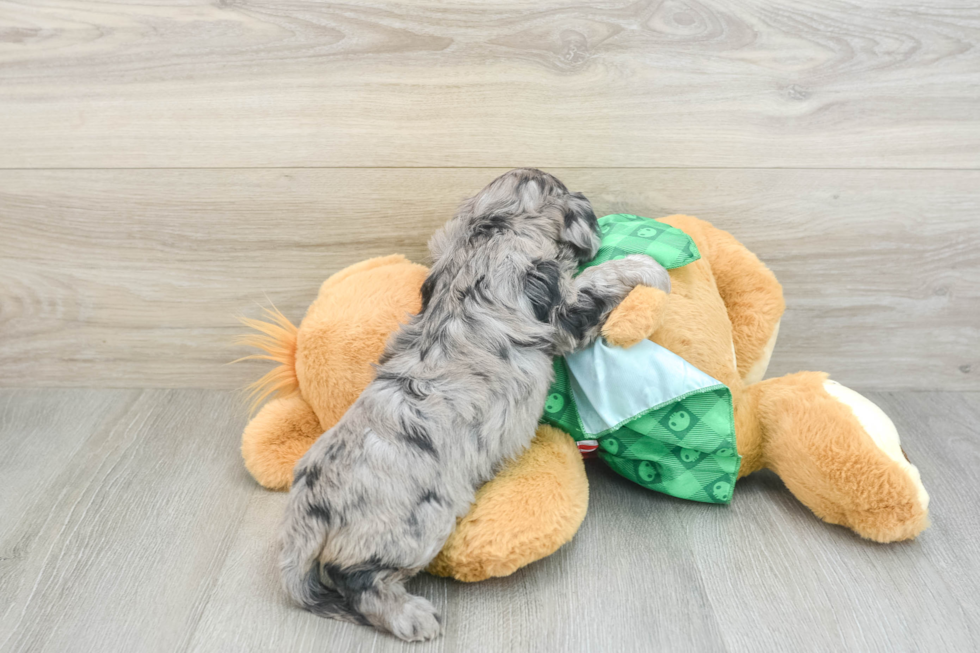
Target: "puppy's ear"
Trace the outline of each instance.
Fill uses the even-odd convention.
[[[424,281],[421,287],[421,314],[425,313],[427,309],[437,282],[435,274],[430,273]]]
[[[577,258],[582,261],[588,261],[594,258],[598,250],[600,242],[597,220],[589,200],[580,193],[570,193],[566,202],[563,218],[562,240],[568,243],[573,249]]]
[[[525,282],[525,294],[529,298],[533,312],[538,321],[547,323],[552,309],[560,302],[561,298],[560,278],[561,274],[558,264],[551,260],[536,260],[528,271]]]

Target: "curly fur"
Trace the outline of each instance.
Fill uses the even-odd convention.
[[[281,566],[286,592],[300,605],[320,615],[374,625],[406,640],[430,639],[441,632],[440,618],[428,600],[408,594],[403,583],[433,559],[473,501],[476,490],[530,444],[552,375],[552,357],[582,347],[596,338],[610,312],[639,284],[670,290],[667,272],[648,256],[631,256],[592,267],[573,278],[579,262],[594,257],[599,243],[596,218],[586,197],[569,191],[555,178],[538,170],[520,169],[503,175],[465,203],[429,244],[434,264],[422,287],[422,311],[394,334],[378,364],[376,376],[340,421],[317,440],[297,465],[281,534]]]

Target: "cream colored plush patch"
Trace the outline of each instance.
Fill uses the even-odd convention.
[[[851,408],[862,427],[869,435],[878,447],[899,465],[904,472],[910,477],[917,489],[918,497],[921,507],[926,510],[929,504],[929,497],[922,483],[919,470],[907,460],[901,448],[899,435],[893,423],[883,411],[875,404],[855,391],[829,379],[823,383],[824,390],[837,400]]]
[[[752,366],[742,381],[747,385],[759,382],[764,378],[775,346],[779,331],[781,320],[776,323],[776,324],[770,337],[763,349],[758,360]]]

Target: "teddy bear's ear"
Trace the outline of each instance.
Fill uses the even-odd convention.
[[[580,193],[569,193],[565,204],[563,219],[562,240],[572,246],[579,260],[588,261],[594,258],[598,250],[600,242],[597,219],[588,199]]]

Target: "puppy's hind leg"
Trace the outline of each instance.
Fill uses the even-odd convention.
[[[353,608],[377,628],[387,631],[404,641],[423,641],[435,638],[442,633],[441,620],[434,606],[425,598],[409,594],[404,585],[408,571],[403,569],[382,568],[370,566],[354,569],[339,569],[325,566],[325,571],[338,589],[347,599]]]

